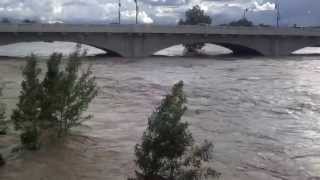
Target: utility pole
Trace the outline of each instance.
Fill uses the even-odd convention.
[[[138,4],[138,0],[134,0],[136,5],[136,24],[138,24],[138,17],[139,11]]]
[[[277,0],[276,3],[275,7],[276,9],[276,16],[277,28],[279,28],[280,18],[280,4],[279,0]]]
[[[249,9],[247,7],[244,11],[243,15],[243,19],[246,19],[246,13],[247,13]]]
[[[121,24],[121,0],[119,0],[118,8],[119,6],[118,13],[118,24]]]

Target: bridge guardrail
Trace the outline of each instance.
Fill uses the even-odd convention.
[[[22,32],[61,32],[70,33],[74,32],[85,33],[137,33],[160,34],[222,34],[249,35],[271,35],[294,36],[320,36],[320,29],[314,28],[285,28],[263,27],[238,27],[216,26],[201,26],[179,25],[172,26],[168,25],[121,25],[117,24],[113,25],[94,25],[64,24],[46,24],[32,23],[28,24],[0,24],[0,32],[13,32],[17,33]]]

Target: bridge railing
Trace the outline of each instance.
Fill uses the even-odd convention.
[[[302,36],[320,36],[320,29],[312,28],[285,28],[263,27],[239,27],[217,26],[205,26],[197,25],[199,26],[177,25],[173,26],[167,25],[121,25],[117,24],[105,25],[92,24],[88,25],[70,24],[47,24],[32,23],[28,24],[0,24],[0,32],[17,32],[15,33],[24,32],[61,32],[69,33],[67,32],[92,33],[135,33],[158,34],[216,34],[221,35],[225,34],[244,35],[263,35]]]

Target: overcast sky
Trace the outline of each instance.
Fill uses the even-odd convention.
[[[241,18],[243,13],[244,9],[249,8],[249,12],[247,14],[247,18],[258,24],[262,23],[267,24],[275,24],[276,17],[275,8],[275,0],[138,0],[140,5],[140,11],[139,18],[141,23],[171,24],[175,24],[179,19],[183,17],[185,11],[195,5],[200,5],[213,20],[213,24],[220,24],[229,22]],[[62,21],[66,22],[83,23],[109,23],[117,21],[118,11],[118,0],[0,0],[0,17],[7,17],[17,19],[26,19],[24,18],[37,19],[46,22]],[[281,25],[289,25],[296,24],[301,26],[312,25],[320,25],[320,0],[279,0],[281,13]],[[134,23],[135,17],[135,7],[134,0],[121,0],[122,7],[121,8],[123,23]]]

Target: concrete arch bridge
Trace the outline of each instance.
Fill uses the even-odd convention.
[[[320,29],[308,28],[283,28],[261,27],[228,27],[206,26],[174,26],[152,25],[83,25],[61,24],[2,24],[0,27],[0,45],[6,45],[21,42],[29,42],[42,41],[46,42],[61,41],[80,43],[92,46],[124,57],[133,58],[150,56],[156,52],[174,45],[182,44],[203,43],[211,43],[225,47],[237,54],[245,53],[256,54],[267,56],[286,56],[299,49],[306,47],[315,47],[320,46]]]

